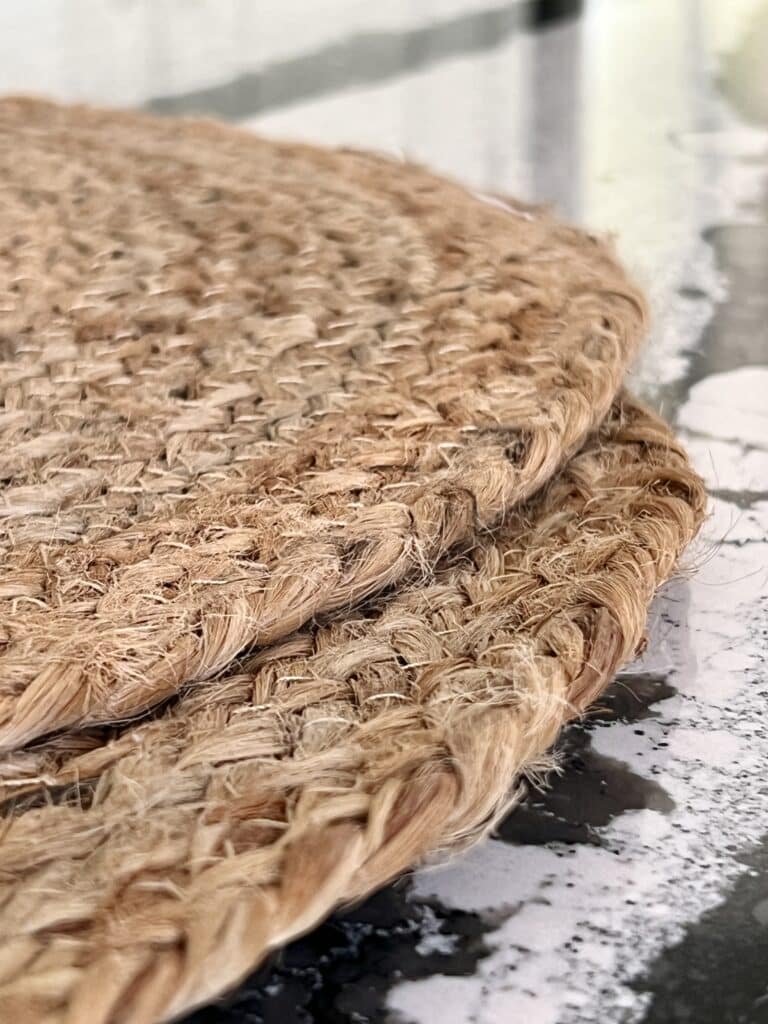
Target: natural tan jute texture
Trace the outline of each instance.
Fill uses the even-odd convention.
[[[565,720],[584,711],[642,639],[647,604],[700,523],[704,501],[701,485],[663,423],[625,398],[594,439],[538,495],[509,516],[500,530],[447,557],[420,586],[393,594],[260,651],[221,677],[190,690],[160,715],[107,737],[95,732],[76,733],[5,758],[3,797],[26,794],[8,807],[0,850],[0,1003],[15,1021],[121,1024],[169,1020],[233,985],[271,950],[307,929],[338,905],[368,892],[432,852],[459,848],[486,832],[515,799],[520,773],[536,771]]]
[[[606,413],[643,330],[644,304],[604,244],[525,207],[492,205],[422,170],[376,157],[266,142],[224,126],[64,108],[30,101],[0,102],[0,395],[0,556],[0,749],[12,748],[63,726],[128,717],[172,696],[182,685],[212,677],[248,645],[272,643],[317,615],[348,606],[430,569],[444,552],[499,523],[505,512],[542,485]]]
[[[146,1024],[173,1019],[231,987],[272,950],[426,857],[455,850],[485,834],[516,799],[524,778],[540,771],[562,724],[584,712],[642,640],[648,604],[699,527],[705,506],[702,486],[667,427],[619,388],[644,328],[644,304],[605,244],[520,203],[478,197],[421,169],[370,155],[268,142],[220,125],[0,100],[0,658],[0,1007],[19,1024]]]

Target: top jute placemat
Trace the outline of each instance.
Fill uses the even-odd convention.
[[[454,849],[486,832],[515,797],[522,773],[536,769],[564,721],[585,709],[641,640],[647,605],[702,520],[702,488],[665,426],[618,389],[644,327],[644,305],[605,244],[518,203],[484,200],[421,169],[370,155],[267,142],[226,127],[9,100],[0,103],[0,746],[4,826],[0,839],[0,1002],[19,1021],[117,1024],[169,1020],[234,984],[271,949],[435,851]]]

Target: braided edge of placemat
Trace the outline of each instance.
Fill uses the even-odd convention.
[[[290,695],[300,704],[308,686],[322,705],[323,679],[301,683],[306,637],[277,653],[277,669],[263,652],[253,671],[193,692],[165,717],[137,727],[108,745],[61,763],[47,779],[26,780],[37,788],[95,777],[91,806],[60,805],[9,816],[0,845],[0,998],[10,1014],[36,1024],[135,1024],[172,1019],[229,989],[271,951],[314,925],[335,907],[361,897],[428,856],[461,849],[484,835],[516,799],[521,771],[538,764],[565,722],[586,710],[642,640],[648,604],[703,521],[705,498],[702,484],[663,422],[626,397],[600,432],[522,512],[511,532],[486,541],[475,571],[448,566],[444,573],[468,624],[490,613],[502,624],[512,614],[520,638],[485,667],[483,649],[451,666],[441,663],[415,668],[423,701],[411,717],[396,704],[310,750],[310,761],[302,767],[302,745],[268,751],[278,732],[263,731],[291,714]],[[221,738],[232,756],[249,756],[242,745],[251,721],[260,781],[253,792],[228,793],[214,784],[227,776],[210,746],[195,747],[195,733]],[[273,709],[252,702],[267,695],[291,665],[299,675]],[[290,810],[275,832],[270,795],[290,789]],[[167,843],[140,843],[164,812],[168,817]],[[504,545],[524,537],[521,559],[505,572]],[[418,591],[394,597],[394,606],[418,607]],[[552,561],[542,557],[548,538],[559,537]],[[341,663],[331,648],[322,664]],[[173,832],[174,807],[183,815]],[[310,749],[311,720],[303,726]],[[381,619],[394,612],[383,602]]]

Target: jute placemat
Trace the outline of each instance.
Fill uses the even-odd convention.
[[[5,818],[0,847],[0,1004],[21,1021],[130,1024],[171,1019],[234,984],[269,951],[428,855],[462,846],[487,831],[514,799],[522,773],[536,770],[563,723],[586,708],[642,638],[647,604],[700,524],[704,501],[700,483],[663,423],[616,391],[643,329],[643,304],[604,244],[521,204],[487,202],[420,169],[373,156],[270,143],[218,125],[147,118],[14,100],[0,103],[0,396],[0,545],[0,773]]]
[[[605,414],[642,330],[643,304],[603,244],[527,209],[499,209],[419,169],[369,156],[269,143],[222,126],[6,101],[0,105],[3,246],[0,250],[0,384],[5,400],[0,427],[2,610],[0,748],[12,747],[63,725],[128,716],[171,696],[182,684],[212,676],[246,645],[270,643],[318,614],[349,605],[430,567],[443,552],[498,522],[504,512],[541,485]]]

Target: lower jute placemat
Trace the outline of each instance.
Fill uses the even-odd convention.
[[[513,803],[526,779],[547,769],[547,752],[565,721],[584,712],[642,640],[649,601],[699,527],[705,506],[702,486],[667,427],[618,388],[643,328],[644,305],[603,243],[517,203],[489,203],[419,169],[371,156],[270,143],[227,128],[11,100],[0,102],[0,219],[7,240],[0,250],[0,546],[0,1007],[19,1024],[144,1024],[170,1020],[232,987],[273,949],[412,866],[478,840]]]

